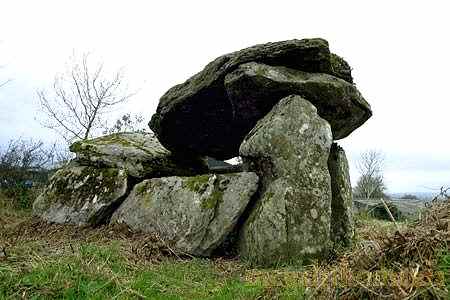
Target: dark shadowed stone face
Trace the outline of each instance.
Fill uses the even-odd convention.
[[[350,179],[348,162],[344,150],[335,143],[332,144],[328,164],[331,179],[332,193],[332,202],[331,207],[332,211],[331,222],[331,237],[333,242],[342,246],[349,246],[353,238],[354,234],[353,207],[353,199]]]
[[[235,112],[224,85],[225,76],[236,69],[242,64],[250,62],[257,62],[275,66],[282,66],[313,73],[328,73],[352,83],[350,68],[343,59],[330,53],[327,42],[322,39],[305,39],[303,40],[294,40],[258,45],[229,54],[220,57],[210,63],[199,73],[195,75],[182,84],[173,87],[161,98],[156,113],[152,118],[149,125],[156,134],[163,145],[173,152],[189,152],[214,157],[218,159],[226,159],[236,156],[243,136],[241,130],[236,132],[236,125],[234,121]]]
[[[336,140],[344,138],[365,122],[372,115],[370,106],[362,96],[354,85],[328,74],[320,73],[310,73],[283,67],[277,67],[255,63],[246,63],[225,77],[225,86],[228,94],[228,98],[233,108],[233,134],[243,138],[253,127],[259,119],[265,116],[280,99],[292,94],[299,95],[311,102],[317,109],[319,115],[330,123],[333,133],[333,138]]]

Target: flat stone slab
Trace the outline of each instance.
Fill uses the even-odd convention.
[[[313,73],[327,73],[352,83],[351,70],[349,66],[343,59],[329,52],[328,42],[322,39],[304,39],[302,40],[292,40],[258,45],[222,56],[209,63],[203,70],[183,83],[175,86],[165,93],[161,98],[156,112],[151,119],[150,126],[164,146],[175,152],[190,152],[213,157],[217,159],[227,159],[238,155],[238,151],[242,136],[235,133],[234,116],[235,112],[228,98],[224,85],[224,79],[227,74],[235,70],[239,65],[250,62],[257,62],[275,66],[282,66]]]
[[[124,202],[114,214],[111,223],[125,223],[133,229],[156,234],[172,247],[178,251],[198,256],[208,256],[224,241],[228,234],[232,232],[239,218],[249,203],[250,199],[257,189],[258,179],[256,173],[246,172],[221,175],[212,174],[192,177],[168,177],[146,180],[136,185]]]
[[[91,166],[110,167],[124,169],[130,175],[136,178],[170,176],[182,176],[195,175],[208,172],[207,160],[200,157],[192,156],[173,155],[171,152],[162,146],[154,135],[146,133],[117,133],[93,139],[80,141],[76,142],[70,146],[70,150],[76,154],[76,160],[81,164]]]
[[[54,174],[43,192],[35,201],[33,205],[33,215],[37,216],[47,221],[62,224],[89,225],[97,225],[105,222],[125,198],[127,191],[128,177],[126,171],[113,168],[98,168],[85,166],[81,166],[73,162],[68,165]]]
[[[293,94],[301,96],[313,104],[317,109],[319,115],[330,123],[335,140],[344,138],[368,120],[372,114],[370,106],[362,96],[355,86],[343,80],[324,73],[309,73],[284,67],[277,67],[256,63],[248,63],[241,66],[225,77],[225,85],[234,113],[234,134],[242,138],[251,130],[258,120],[265,116],[280,99]]]

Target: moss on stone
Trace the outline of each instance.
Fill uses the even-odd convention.
[[[85,165],[91,165],[101,167],[123,168],[127,170],[131,176],[139,178],[148,178],[172,176],[187,176],[206,173],[208,169],[206,163],[202,158],[194,156],[190,157],[184,155],[179,157],[173,154],[162,146],[156,138],[150,135],[138,133],[116,133],[105,136],[102,136],[94,139],[79,141],[72,144],[70,150],[77,154],[77,160]]]
[[[341,57],[333,53],[330,53],[330,57],[331,69],[332,69],[331,74],[335,76],[343,79],[350,83],[353,83],[353,79],[351,73],[351,68],[347,62]]]
[[[69,149],[70,151],[75,153],[83,151],[82,150],[82,142],[80,141],[78,141],[70,145]]]
[[[70,151],[77,153],[84,153],[88,151],[98,152],[94,150],[96,146],[105,145],[109,145],[116,144],[125,147],[134,147],[139,149],[149,154],[154,154],[148,148],[144,147],[145,142],[138,142],[124,136],[127,133],[116,133],[108,135],[99,137],[94,139],[88,140],[78,141],[74,143],[70,146]]]
[[[211,195],[202,202],[201,207],[203,209],[213,209],[217,207],[217,205],[223,202],[223,198],[224,192],[219,189],[216,186]]]
[[[111,168],[104,168],[98,169],[90,167],[68,167],[70,168],[60,170],[52,179],[50,185],[50,189],[46,190],[43,196],[43,200],[47,208],[54,203],[59,203],[70,206],[76,209],[81,208],[85,202],[92,199],[96,196],[106,199],[116,192],[117,189],[118,179],[120,179],[120,170]]]
[[[147,194],[143,194],[142,198],[142,202],[144,206],[144,207],[148,208],[151,207],[154,202],[153,195],[150,193],[145,193]]]
[[[209,181],[210,175],[199,175],[201,176],[188,177],[183,183],[183,187],[187,188],[191,191],[197,193],[201,193],[206,189],[206,185],[207,185]]]
[[[147,191],[147,182],[143,182],[135,186],[135,191],[136,195],[141,195]]]

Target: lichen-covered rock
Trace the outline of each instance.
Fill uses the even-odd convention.
[[[331,128],[328,122],[318,116],[316,108],[308,101],[298,96],[288,96],[275,105],[271,111],[262,119],[257,124],[244,140],[240,148],[240,153],[243,160],[245,169],[256,172],[261,179],[259,195],[247,219],[240,230],[239,250],[241,257],[259,264],[273,264],[307,260],[314,257],[320,257],[326,253],[330,246],[331,186],[327,163],[332,142]]]
[[[354,234],[353,209],[353,199],[350,179],[348,162],[344,150],[334,142],[331,148],[330,155],[328,162],[328,166],[331,178],[332,196],[331,210],[332,214],[331,219],[331,238],[334,243],[346,246],[350,245]]]
[[[97,225],[103,223],[108,220],[114,210],[120,205],[127,193],[128,177],[126,171],[113,168],[97,168],[79,165],[76,163],[72,162],[58,171],[52,177],[49,183],[43,192],[35,201],[33,205],[33,215],[40,217],[50,222],[83,225]]]
[[[161,98],[156,112],[151,119],[150,126],[164,146],[176,152],[191,152],[214,157],[218,159],[225,159],[237,156],[242,137],[234,134],[235,128],[233,122],[234,110],[228,99],[224,84],[224,77],[242,64],[249,62],[256,62],[287,67],[313,73],[327,73],[351,82],[351,70],[347,63],[339,56],[330,54],[328,42],[322,39],[304,39],[302,40],[292,40],[258,45],[222,56],[209,63],[203,70],[183,83],[175,86],[165,93]]]
[[[246,207],[250,199],[257,189],[258,178],[255,173],[245,172],[222,175],[213,174],[190,177],[168,177],[146,180],[136,185],[124,202],[114,214],[111,220],[112,223],[124,223],[134,229],[156,234],[176,250],[198,256],[207,256],[220,245],[234,228],[238,219]]]
[[[324,73],[309,73],[284,67],[271,66],[257,63],[248,63],[241,66],[225,77],[225,85],[229,99],[233,107],[235,128],[234,134],[243,137],[252,129],[256,122],[268,113],[276,102],[286,96],[294,94],[299,95],[311,102],[317,108],[319,116],[330,122],[334,139],[341,139],[347,136],[371,117],[372,113],[370,106],[361,95],[355,86],[343,80]]]
[[[206,159],[193,156],[174,155],[168,150],[164,148],[152,134],[144,133],[116,133],[89,140],[78,141],[71,145],[70,150],[76,154],[76,159],[80,164],[92,166],[104,166],[116,168],[125,169],[129,175],[137,178],[171,176],[185,176],[206,173],[208,169]]]

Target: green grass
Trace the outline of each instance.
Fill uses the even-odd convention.
[[[201,259],[179,260],[168,258],[156,264],[132,264],[120,251],[121,247],[117,242],[105,246],[89,244],[82,244],[71,253],[58,254],[40,256],[36,253],[30,255],[29,259],[22,268],[21,262],[12,263],[0,263],[0,299],[13,299],[22,297],[28,299],[86,299],[258,299],[269,293],[279,299],[301,299],[305,291],[297,286],[288,285],[278,290],[271,290],[261,283],[244,281],[238,272],[225,273],[218,270],[217,264],[213,260]]]
[[[6,247],[7,257],[0,256],[0,299],[187,299],[303,299],[306,291],[295,281],[285,283],[281,285],[254,280],[249,280],[244,277],[250,268],[236,260],[186,259],[180,259],[176,257],[163,257],[156,260],[143,258],[135,253],[142,244],[138,241],[103,236],[104,232],[99,230],[98,239],[94,230],[91,238],[72,238],[70,228],[55,227],[56,235],[33,231],[27,223],[30,219],[30,209],[20,209],[4,196],[0,194],[0,251]],[[28,233],[22,234],[15,230],[21,227],[22,222]]]
[[[445,283],[447,289],[450,289],[450,252],[447,251],[449,250],[443,250],[439,256],[438,263],[438,267],[441,272],[443,272]]]
[[[380,294],[402,295],[406,289],[409,296],[420,293],[432,297],[435,289],[442,290],[444,282],[450,287],[450,254],[444,252],[439,258],[439,270],[432,274],[426,269],[415,270],[409,267],[369,271],[352,267],[349,261],[356,254],[355,249],[345,249],[334,262],[321,264],[317,263],[307,266],[282,266],[266,269],[254,267],[233,259],[215,259],[185,258],[163,255],[153,252],[155,248],[148,247],[149,252],[145,252],[149,242],[142,236],[134,234],[128,235],[120,231],[115,232],[109,227],[90,229],[80,229],[68,226],[49,225],[36,228],[36,223],[31,222],[30,211],[10,207],[0,199],[0,299],[327,299],[347,296],[352,299],[373,298]],[[357,236],[354,243],[392,233],[396,230],[395,224],[357,215]],[[408,285],[401,287],[412,275],[418,283],[410,290]],[[3,246],[6,250],[6,258],[2,253]],[[437,272],[444,274],[441,281]]]

